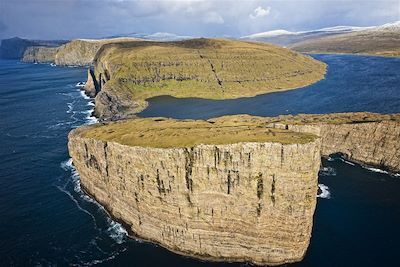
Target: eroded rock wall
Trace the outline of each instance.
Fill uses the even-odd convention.
[[[23,63],[24,62],[35,63],[52,63],[55,61],[55,57],[57,52],[57,48],[55,47],[34,46],[31,46],[26,49],[22,58]]]
[[[190,148],[172,148],[168,149],[132,147],[115,143],[83,138],[80,133],[86,128],[81,128],[72,132],[69,137],[69,150],[75,166],[80,174],[82,187],[109,211],[112,216],[125,223],[130,233],[159,244],[178,253],[204,259],[220,261],[246,261],[258,264],[269,264],[273,265],[299,261],[304,257],[310,240],[317,190],[317,175],[320,164],[320,139],[304,144],[282,145],[278,143],[242,143],[227,145],[201,145]]]
[[[368,113],[345,113],[343,114],[320,115],[308,115],[309,118],[313,116],[313,122],[297,123],[291,124],[291,121],[284,123],[273,123],[272,127],[285,128],[293,131],[311,133],[321,137],[321,154],[325,156],[336,153],[341,153],[350,160],[364,164],[386,169],[392,172],[400,172],[400,117],[397,115],[383,115]],[[337,122],[327,122],[330,116],[343,121]],[[298,120],[302,116],[295,116],[290,120]],[[360,120],[359,117],[364,117],[364,120]]]
[[[343,153],[351,160],[366,164],[375,166],[395,172],[400,172],[400,123],[391,121],[381,121],[383,122],[360,123],[331,125],[329,124],[321,125],[322,148],[321,152],[324,156],[339,152]]]

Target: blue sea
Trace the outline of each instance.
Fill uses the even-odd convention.
[[[75,87],[75,83],[86,80],[86,70],[81,68],[53,67],[49,65],[27,64],[10,60],[0,60],[0,266],[243,266],[247,264],[212,263],[199,261],[176,255],[153,244],[128,238],[123,227],[109,218],[104,210],[95,201],[84,195],[80,189],[79,176],[73,168],[67,150],[67,135],[70,130],[85,124],[95,123],[96,119],[90,116],[94,101],[86,97]],[[313,234],[307,255],[302,262],[287,266],[397,266],[400,234],[400,177],[388,174],[376,169],[367,169],[336,156],[324,160],[319,177],[320,192],[314,220]],[[140,116],[166,116],[178,118],[208,118],[221,115],[244,113],[267,116],[284,114],[365,111],[388,113],[400,112],[400,59],[341,55],[312,55],[328,64],[328,73],[326,79],[315,84],[301,89],[240,99],[219,101],[165,97],[152,98],[148,109],[142,112]]]

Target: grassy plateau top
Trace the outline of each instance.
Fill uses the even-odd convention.
[[[105,124],[95,125],[80,129],[79,133],[82,137],[115,142],[125,145],[135,146],[165,148],[182,147],[191,147],[202,144],[213,144],[217,145],[238,143],[243,142],[274,142],[284,144],[304,144],[312,141],[316,138],[313,134],[298,133],[286,130],[269,128],[262,124],[260,124],[260,120],[250,120],[251,116],[229,116],[214,120],[179,120],[159,118],[133,119]]]
[[[185,41],[169,42],[161,42],[139,41],[116,43],[103,45],[95,57],[95,70],[96,76],[106,80],[105,86],[107,90],[130,95],[135,100],[142,100],[161,95],[170,95],[176,97],[195,97],[213,99],[224,99],[244,97],[250,97],[260,94],[297,88],[302,87],[323,79],[326,71],[326,65],[312,58],[287,49],[268,44],[218,39],[194,39]]]

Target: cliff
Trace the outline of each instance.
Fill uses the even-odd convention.
[[[69,136],[69,152],[80,175],[82,187],[109,211],[112,216],[123,223],[131,234],[159,244],[177,253],[203,259],[219,261],[244,261],[260,264],[273,265],[299,261],[304,257],[310,238],[317,190],[317,174],[320,163],[320,155],[328,156],[333,153],[341,153],[350,160],[400,173],[400,115],[385,115],[370,113],[343,113],[338,114],[267,117],[255,117],[247,115],[228,116],[202,121],[185,120],[181,121],[161,118],[125,120],[75,129]]]
[[[58,65],[71,66],[88,66],[92,65],[95,56],[102,45],[106,44],[124,42],[138,40],[134,38],[114,38],[110,39],[101,39],[97,40],[85,39],[76,39],[56,47],[42,46],[35,45],[30,40],[24,49],[21,56],[23,62],[30,62],[47,63],[51,62]]]
[[[58,48],[54,47],[33,46],[29,46],[31,47],[27,47],[23,55],[22,59],[24,62],[35,63],[53,63],[55,60],[55,56]]]
[[[400,114],[387,115],[370,113],[344,113],[340,114],[314,115],[285,116],[281,116],[269,126],[287,129],[294,131],[312,133],[321,137],[321,154],[327,156],[334,153],[340,153],[349,160],[387,170],[391,172],[400,172]]]
[[[130,234],[149,240],[180,254],[208,260],[223,261],[244,261],[260,264],[274,265],[298,261],[304,257],[310,238],[317,191],[317,175],[320,163],[320,140],[313,135],[278,129],[260,127],[257,123],[243,121],[240,116],[233,116],[222,121],[179,121],[164,119],[139,119],[122,122],[78,128],[69,134],[69,150],[75,166],[80,174],[82,188],[104,206],[113,217],[123,222]]]
[[[162,95],[171,95],[177,97],[195,97],[213,99],[224,99],[244,97],[251,97],[259,94],[287,90],[305,86],[323,79],[326,69],[325,64],[311,58],[280,47],[267,44],[215,39],[195,39],[177,42],[161,42],[139,41],[105,45],[100,49],[95,58],[94,70],[96,79],[101,89],[96,100],[96,114],[103,120],[125,118],[142,110],[147,106],[146,98]]]

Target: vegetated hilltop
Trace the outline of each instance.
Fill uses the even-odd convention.
[[[95,91],[100,92],[96,98],[96,114],[101,118],[119,118],[136,113],[146,107],[146,99],[162,95],[171,95],[175,97],[195,97],[213,99],[223,99],[245,97],[250,97],[260,94],[297,88],[302,87],[323,79],[326,69],[326,65],[310,57],[283,48],[268,44],[218,39],[194,39],[178,42],[157,42],[141,41],[110,44],[102,46],[95,58],[94,75],[89,83],[97,87]]]
[[[112,43],[124,42],[138,40],[134,38],[113,38],[111,39],[102,39],[98,40],[86,39],[81,39],[73,40],[67,43],[56,48],[52,48],[40,46],[28,47],[24,53],[22,61],[26,62],[30,62],[47,63],[52,62],[58,65],[86,66],[91,65],[96,54],[102,45]]]
[[[392,24],[388,24],[360,31],[352,32],[338,35],[330,36],[307,40],[290,45],[289,47],[297,51],[311,53],[340,53],[363,54],[382,56],[391,56],[400,57],[400,21]]]
[[[124,145],[162,148],[185,147],[191,147],[202,144],[210,144],[219,145],[246,142],[277,142],[283,144],[302,144],[310,142],[314,140],[316,136],[309,134],[288,131],[284,129],[267,129],[263,127],[260,120],[247,120],[247,116],[227,116],[222,119],[205,121],[201,120],[180,120],[161,118],[151,118],[127,120],[118,121],[117,123],[110,123],[106,125],[99,124],[92,127],[82,135],[86,138],[92,138],[98,140],[116,142]]]

